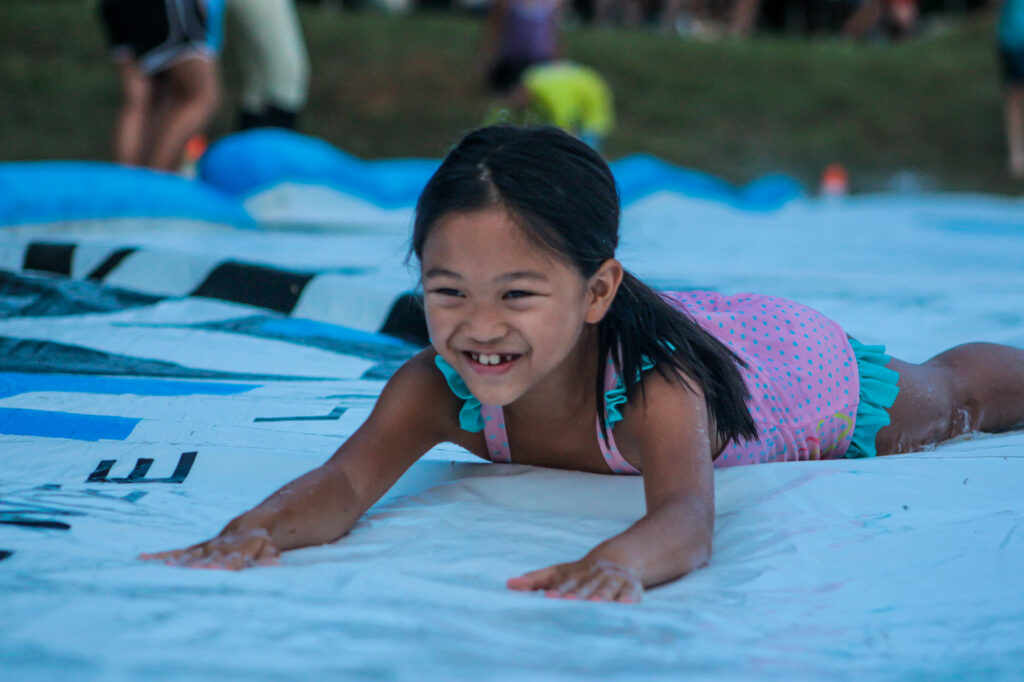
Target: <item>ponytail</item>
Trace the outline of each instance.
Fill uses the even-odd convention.
[[[662,296],[628,272],[624,272],[623,280],[610,308],[600,323],[598,333],[597,405],[605,405],[604,382],[605,358],[610,357],[623,384],[627,401],[635,397],[638,386],[643,400],[642,372],[652,363],[665,379],[680,381],[679,372],[703,389],[709,415],[713,419],[716,435],[723,444],[738,438],[755,439],[758,431],[746,403],[749,393],[738,367],[744,362],[723,344],[693,321],[690,317],[673,306]],[[606,410],[598,409],[602,435],[607,438]]]

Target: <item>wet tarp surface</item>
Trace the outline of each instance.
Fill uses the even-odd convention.
[[[690,577],[649,591],[639,606],[559,601],[505,590],[507,577],[579,556],[644,513],[640,479],[483,463],[450,445],[434,449],[340,542],[288,553],[280,565],[237,573],[181,569],[135,561],[136,554],[195,543],[293,477],[324,461],[366,417],[387,376],[415,347],[377,333],[396,297],[414,287],[416,272],[402,263],[409,214],[395,215],[386,229],[244,230],[217,224],[129,220],[23,226],[0,231],[0,498],[0,675],[5,680],[293,680],[297,679],[690,680],[1012,680],[1024,677],[1024,432],[964,438],[928,451],[873,460],[770,464],[717,471],[715,552],[711,564]],[[865,343],[885,343],[894,356],[918,362],[958,342],[985,340],[1024,346],[1024,204],[988,196],[875,197],[829,203],[798,199],[774,211],[751,211],[721,202],[660,192],[627,207],[621,256],[627,267],[662,288],[712,288],[728,293],[753,291],[795,298],[825,312]]]

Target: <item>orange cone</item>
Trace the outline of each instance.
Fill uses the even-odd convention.
[[[208,145],[206,136],[197,134],[190,138],[186,145],[185,154],[186,160],[193,163],[197,162],[200,157],[204,154]]]
[[[832,163],[825,168],[822,175],[820,189],[821,196],[826,197],[837,197],[847,195],[849,190],[849,179],[848,172],[842,164],[836,163]]]
[[[198,161],[206,151],[208,144],[206,137],[200,133],[190,138],[186,144],[183,161],[179,173],[186,178],[194,178],[196,175],[196,168]]]

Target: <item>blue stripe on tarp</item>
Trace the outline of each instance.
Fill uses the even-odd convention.
[[[0,372],[0,399],[24,393],[45,392],[91,393],[113,395],[180,396],[185,395],[233,395],[259,388],[260,384],[223,383],[127,377],[114,377],[62,374],[41,374],[10,372]]]
[[[0,408],[0,434],[72,439],[88,441],[109,440],[124,440],[141,420],[122,417],[12,408]]]

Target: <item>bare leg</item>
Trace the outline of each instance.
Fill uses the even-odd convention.
[[[845,37],[856,40],[864,39],[867,35],[878,23],[882,16],[882,0],[864,0],[861,5],[847,20],[840,31]]]
[[[907,363],[893,358],[887,366],[899,372],[899,394],[889,412],[891,423],[880,430],[876,438],[878,455],[908,452],[924,445],[936,443],[973,431],[998,431],[1010,428],[1024,422],[1024,349],[989,343],[971,343],[952,348],[919,365]]]
[[[151,167],[167,170],[177,170],[182,162],[185,146],[192,136],[202,131],[214,114],[219,101],[219,85],[215,62],[209,59],[196,57],[184,60],[176,64],[161,75],[162,96],[166,98],[161,104],[161,115],[155,123],[154,144],[145,164]]]
[[[148,122],[153,104],[153,84],[149,76],[142,72],[132,60],[124,60],[117,63],[117,68],[120,76],[122,91],[122,102],[114,133],[113,148],[114,159],[119,163],[134,165],[142,164],[147,141],[146,137]]]
[[[1024,85],[1014,84],[1008,87],[1005,98],[1005,124],[1010,173],[1016,178],[1024,178]]]
[[[745,37],[751,35],[755,28],[760,10],[760,0],[736,0],[733,7],[730,31],[734,36]]]

